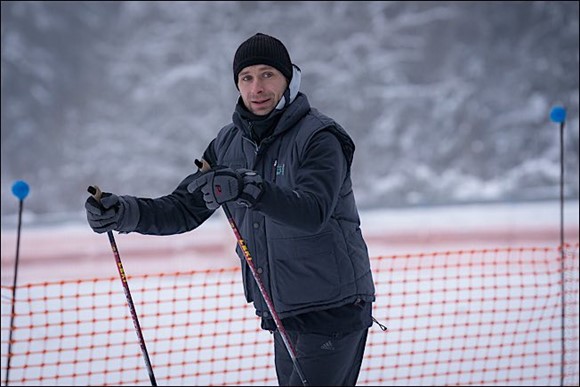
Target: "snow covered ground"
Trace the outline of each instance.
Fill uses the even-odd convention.
[[[361,211],[361,227],[372,257],[403,253],[446,251],[450,250],[532,246],[539,247],[554,247],[560,244],[560,205],[558,201],[544,202],[489,204],[391,209]],[[38,227],[24,220],[21,235],[18,283],[117,276],[116,268],[107,236],[93,233],[85,222],[71,223],[49,227]],[[221,210],[200,227],[192,232],[171,236],[148,236],[136,234],[114,234],[125,270],[128,275],[183,271],[237,266],[239,262],[234,252],[236,241]],[[2,285],[7,286],[12,284],[16,246],[16,229],[3,230],[1,239]],[[565,202],[565,241],[576,242],[579,238],[579,204],[577,200]]]
[[[545,308],[557,301],[559,274],[549,262],[550,270],[534,267],[531,280],[518,270],[497,276],[493,264],[470,267],[467,277],[460,267],[417,266],[417,270],[408,266],[408,261],[399,259],[400,272],[376,266],[383,275],[375,278],[381,307],[376,309],[376,317],[390,327],[387,334],[372,328],[359,384],[431,385],[468,384],[485,384],[491,380],[510,385],[525,384],[547,385],[559,383],[559,315]],[[252,308],[243,302],[237,271],[227,271],[212,277],[205,274],[155,276],[154,274],[234,267],[239,264],[234,254],[235,239],[221,212],[197,230],[183,235],[160,237],[136,235],[115,235],[127,275],[153,274],[149,279],[137,278],[130,282],[136,305],[141,307],[146,299],[150,306],[138,310],[149,350],[155,360],[155,372],[160,384],[275,384],[269,333],[258,330]],[[27,385],[46,384],[148,384],[122,292],[119,288],[117,271],[106,235],[94,234],[85,223],[38,228],[26,223],[22,231],[18,283],[23,294],[18,299],[32,299],[16,307],[22,319],[18,326],[28,326],[28,307],[35,308],[35,316],[50,325],[30,326],[31,331],[19,330],[20,343],[15,346],[16,353],[32,353],[15,357],[11,380],[29,379]],[[538,202],[361,211],[362,227],[374,264],[383,266],[392,260],[378,258],[397,254],[490,249],[505,247],[557,247],[560,241],[559,202]],[[2,230],[2,286],[12,286],[16,236],[15,230]],[[578,242],[579,219],[578,202],[565,205],[566,242]],[[7,341],[8,292],[3,288],[2,316],[3,344]],[[26,284],[50,281],[96,279],[100,280],[22,287]],[[232,296],[224,298],[206,297],[225,285],[227,295],[229,285]],[[190,299],[200,290],[190,286],[203,283],[203,297]],[[531,303],[522,309],[521,296]],[[469,254],[457,254],[458,259],[470,259]],[[428,299],[414,300],[420,294],[428,294]],[[485,286],[492,286],[491,293],[484,291]],[[45,336],[54,338],[50,340],[37,340]],[[484,284],[486,277],[494,284]],[[428,262],[437,262],[432,255]]]

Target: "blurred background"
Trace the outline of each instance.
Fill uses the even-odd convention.
[[[202,2],[57,2],[12,1],[1,3],[1,199],[2,227],[15,227],[18,203],[9,190],[14,180],[25,179],[32,188],[24,209],[25,218],[37,225],[83,219],[87,185],[98,184],[105,191],[152,198],[171,192],[183,178],[194,170],[193,160],[200,155],[221,127],[229,123],[237,97],[232,71],[232,58],[239,44],[258,31],[281,38],[303,73],[302,89],[314,107],[337,120],[351,135],[357,147],[353,168],[354,187],[360,209],[552,200],[559,199],[560,159],[558,126],[548,119],[554,105],[564,105],[568,112],[565,134],[565,193],[567,200],[579,201],[579,2],[381,2],[377,1],[335,2]]]
[[[58,385],[138,385],[137,370],[146,381],[125,303],[111,249],[104,235],[92,233],[83,211],[89,185],[97,184],[105,191],[153,198],[170,193],[195,168],[193,162],[231,117],[237,98],[231,63],[237,46],[258,31],[281,38],[303,75],[302,90],[315,107],[341,124],[355,140],[353,183],[377,289],[376,318],[390,327],[388,336],[372,331],[360,384],[501,384],[578,385],[578,341],[579,137],[579,2],[315,1],[183,1],[1,1],[1,186],[2,380],[7,373],[4,360],[12,326],[10,305],[17,305],[12,381]],[[156,237],[134,233],[116,236],[125,272],[131,284],[159,380],[194,385],[228,384],[230,370],[238,384],[275,384],[271,361],[255,357],[270,338],[257,342],[254,308],[223,307],[218,320],[215,306],[243,303],[241,285],[223,275],[241,264],[234,252],[236,240],[221,211],[193,233]],[[560,212],[560,128],[548,118],[553,106],[566,106],[568,114],[565,130],[565,211]],[[31,190],[24,206],[22,243],[18,226],[19,203],[10,191],[15,180],[27,180]],[[565,349],[572,361],[561,364],[560,351]],[[236,343],[245,343],[240,360]],[[561,238],[572,244],[559,250]],[[241,327],[252,336],[238,337]],[[264,381],[254,367],[263,367]]]

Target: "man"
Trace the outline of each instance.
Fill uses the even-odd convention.
[[[185,178],[171,194],[155,199],[104,194],[99,204],[90,196],[85,205],[90,226],[99,234],[110,230],[158,235],[169,235],[193,230],[200,225],[222,205],[229,209],[250,251],[256,268],[294,347],[305,378],[312,385],[355,385],[360,369],[369,328],[372,324],[371,308],[375,293],[367,249],[361,233],[359,216],[353,194],[350,174],[355,144],[340,125],[310,106],[306,96],[300,90],[301,70],[291,62],[286,46],[276,38],[258,33],[241,44],[235,54],[233,64],[234,80],[240,94],[233,116],[233,122],[221,129],[204,152],[203,158],[210,171],[198,171]],[[263,329],[274,332],[276,373],[280,385],[300,385],[301,381],[240,248],[238,247],[246,299],[254,304]]]

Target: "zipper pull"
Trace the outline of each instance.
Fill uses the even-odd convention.
[[[258,145],[253,131],[254,123],[253,121],[249,121],[249,126],[248,124],[250,137],[255,146],[255,154],[258,154],[260,149],[260,145]]]
[[[277,169],[278,161],[279,160],[275,159],[273,165],[273,180],[275,183],[277,175]]]
[[[382,324],[373,317],[371,316],[372,319],[375,324],[379,325],[379,326],[382,331],[387,331],[387,327]]]

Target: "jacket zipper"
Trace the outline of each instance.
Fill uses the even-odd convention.
[[[249,121],[249,133],[250,137],[249,140],[251,141],[255,148],[255,154],[257,155],[259,152],[260,146],[254,141],[253,136],[253,128],[254,124],[253,121]]]

